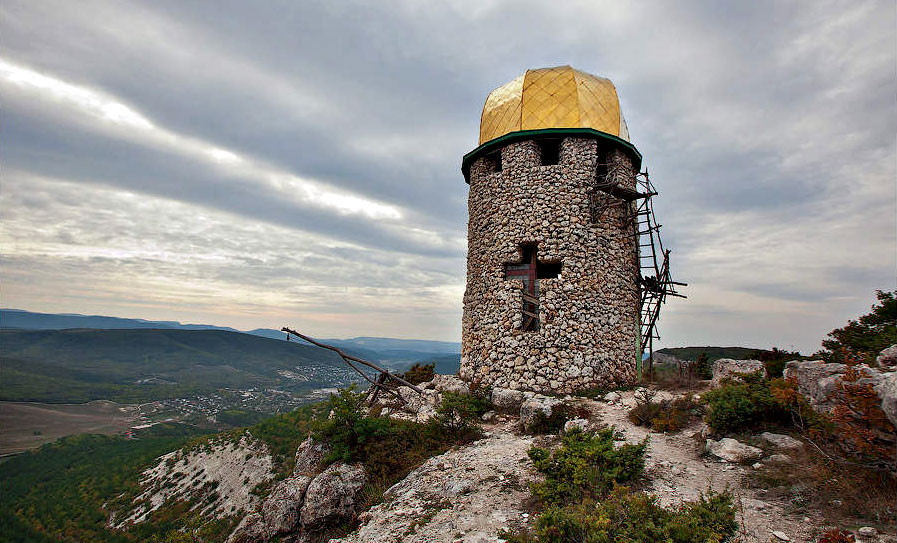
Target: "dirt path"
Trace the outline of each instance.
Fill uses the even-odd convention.
[[[740,528],[737,541],[741,543],[764,543],[781,540],[772,535],[773,531],[782,532],[794,543],[813,543],[815,533],[822,522],[821,518],[797,517],[786,513],[782,504],[766,499],[762,490],[748,487],[745,483],[745,477],[754,468],[702,457],[703,441],[692,436],[700,433],[702,423],[698,420],[678,433],[667,435],[649,431],[630,422],[626,414],[634,403],[632,392],[622,392],[622,403],[586,402],[596,419],[621,431],[627,442],[635,443],[650,435],[645,474],[650,483],[645,490],[658,496],[663,505],[674,505],[697,498],[709,489],[720,491],[729,489],[736,495]]]

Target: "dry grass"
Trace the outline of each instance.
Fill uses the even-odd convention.
[[[796,513],[815,511],[821,514],[829,525],[844,526],[860,523],[876,525],[882,532],[894,531],[897,525],[897,479],[887,473],[866,467],[833,461],[812,450],[808,450],[798,453],[791,453],[792,462],[769,464],[751,475],[753,485],[770,490],[767,496],[783,501]]]

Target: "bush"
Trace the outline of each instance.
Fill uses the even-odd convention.
[[[332,414],[328,419],[318,422],[314,433],[317,440],[329,443],[333,449],[326,461],[363,462],[373,484],[388,487],[426,459],[446,451],[451,445],[471,441],[479,436],[479,430],[472,422],[489,407],[481,397],[443,393],[443,402],[437,410],[438,418],[425,424],[368,415],[364,404],[365,394],[355,392],[355,385],[332,395],[328,404]]]
[[[829,362],[845,362],[845,356],[859,357],[862,361],[870,365],[876,365],[875,360],[880,351],[892,344],[897,343],[897,291],[891,292],[877,290],[876,296],[879,303],[872,305],[871,312],[847,323],[844,327],[834,330],[828,334],[829,339],[821,341],[824,349],[813,356],[818,356]]]
[[[764,380],[758,372],[751,374],[742,374],[743,382],[737,382],[730,379],[724,380],[722,386],[703,395],[701,401],[709,407],[704,420],[715,434],[727,434],[755,428],[768,423],[778,423],[788,420],[788,413],[775,401],[770,390],[769,381]]]
[[[635,395],[636,405],[628,414],[630,421],[637,425],[648,427],[655,431],[662,432],[675,432],[681,430],[688,422],[699,406],[688,397],[683,397],[672,400],[653,401],[654,393],[651,391]]]
[[[614,445],[614,429],[603,429],[592,435],[576,429],[563,435],[561,447],[551,453],[543,448],[532,448],[528,453],[537,470],[547,475],[545,481],[531,485],[532,493],[546,504],[561,504],[584,498],[600,498],[616,483],[622,483],[631,480],[640,474],[644,467],[644,456],[647,445],[647,438],[638,445],[625,444],[617,449]]]
[[[425,364],[415,363],[414,365],[401,375],[401,377],[412,384],[416,385],[425,382],[431,381],[434,377],[435,363]]]
[[[491,407],[487,399],[477,395],[469,395],[443,391],[441,404],[436,409],[438,422],[451,434],[458,436],[468,433],[476,427],[476,421]]]
[[[631,492],[627,487],[616,486],[606,498],[597,503],[585,502],[562,507],[556,506],[551,507],[538,517],[534,533],[511,534],[506,532],[499,535],[511,543],[557,543],[580,542],[596,543],[635,542],[704,543],[725,541],[737,531],[732,497],[730,493],[710,493],[694,502],[685,503],[677,509],[666,509],[660,506],[656,497],[648,494]]]
[[[527,434],[556,434],[563,428],[565,423],[574,417],[569,406],[562,404],[552,407],[550,415],[546,415],[543,410],[538,410],[534,415],[531,421],[528,422],[523,429]]]

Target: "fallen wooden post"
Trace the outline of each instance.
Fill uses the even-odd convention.
[[[391,380],[395,381],[400,384],[408,387],[419,394],[424,394],[421,389],[402,378],[392,373],[388,370],[380,367],[370,362],[351,355],[347,354],[337,347],[319,342],[307,336],[284,326],[281,330],[289,335],[293,335],[303,340],[316,346],[336,352],[344,361],[348,365],[361,375],[371,385],[368,392],[371,403],[376,401],[378,394],[381,389],[389,393],[403,404],[407,403],[395,389],[387,383]],[[380,373],[380,374],[375,382],[351,362],[357,363],[372,369]]]

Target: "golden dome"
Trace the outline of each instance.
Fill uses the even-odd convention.
[[[487,98],[482,112],[479,141],[481,145],[487,142],[513,132],[557,128],[590,128],[629,141],[629,134],[614,85],[610,80],[592,75],[566,66],[533,69],[491,92]]]

